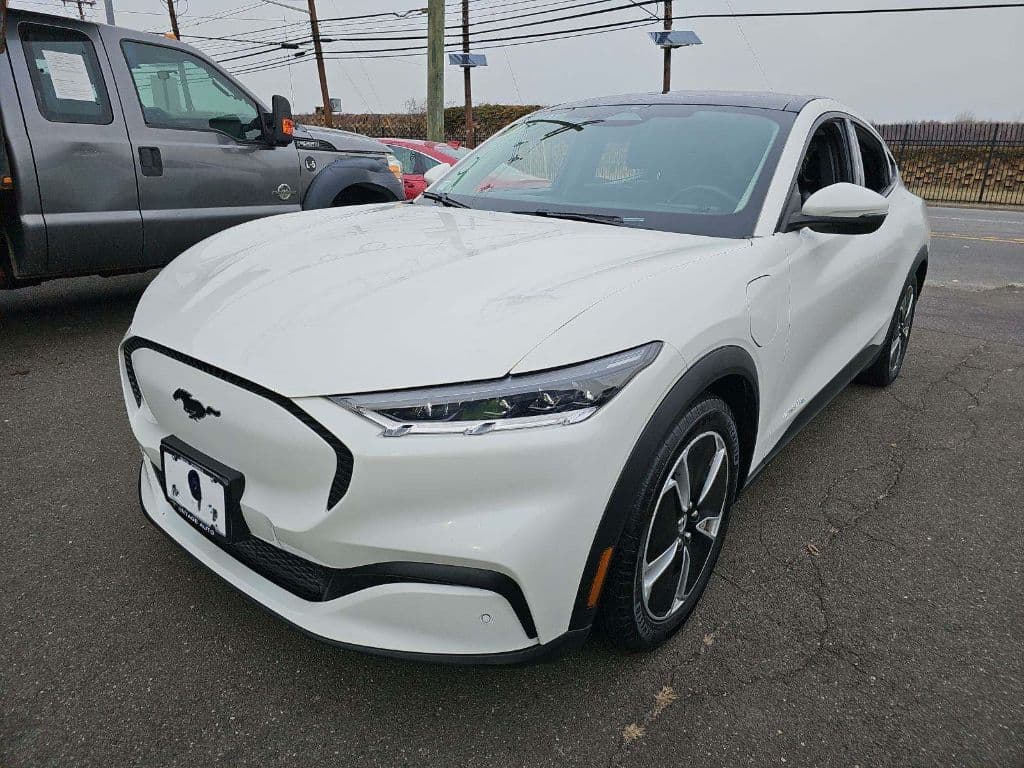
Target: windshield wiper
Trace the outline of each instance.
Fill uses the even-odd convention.
[[[470,208],[470,206],[454,199],[447,193],[441,192],[442,193],[426,191],[421,194],[424,198],[438,202],[447,207]]]
[[[551,218],[571,220],[619,226],[630,224],[643,223],[644,219],[640,217],[634,217],[626,218],[616,215],[599,214],[583,212],[561,211],[540,209],[529,211],[513,211],[513,213]]]

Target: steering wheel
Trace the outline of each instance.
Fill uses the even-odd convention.
[[[696,191],[709,192],[726,203],[726,209],[730,212],[734,211],[739,201],[733,194],[721,188],[711,185],[699,184],[685,187],[676,191],[668,199],[668,203],[674,203],[681,197],[690,192]]]

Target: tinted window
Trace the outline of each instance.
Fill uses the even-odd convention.
[[[839,120],[830,120],[819,126],[815,131],[809,143],[800,167],[797,183],[802,202],[805,202],[810,195],[822,188],[840,182],[854,183],[853,167],[851,161],[849,147],[843,122]]]
[[[204,61],[183,51],[162,46],[126,41],[122,45],[133,79],[146,123],[152,127],[192,130],[215,130],[239,140],[256,140],[263,135],[261,120],[255,104],[232,82]]]
[[[394,155],[401,165],[403,173],[408,174],[414,173],[413,169],[412,152],[404,147],[396,145],[387,145],[390,152]]]
[[[22,23],[20,33],[38,108],[45,119],[52,122],[98,124],[109,124],[114,119],[93,43],[84,34],[69,29]]]
[[[415,151],[411,151],[414,170],[411,172],[418,174],[424,174],[428,170],[433,167],[440,164],[440,162],[422,153]]]
[[[891,180],[889,162],[886,152],[880,141],[862,126],[855,124],[855,129],[864,171],[864,186],[880,193],[885,192],[888,188]]]
[[[457,164],[437,189],[474,208],[523,212],[542,210],[620,216],[625,226],[743,238],[751,234],[793,114],[768,110],[665,104],[562,108],[538,112],[513,124]]]

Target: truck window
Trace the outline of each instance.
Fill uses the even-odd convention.
[[[124,41],[122,46],[133,80],[145,121],[151,127],[185,130],[218,131],[241,141],[252,141],[260,138],[264,132],[257,107],[236,85],[199,58],[180,50],[158,45]]]
[[[111,123],[113,119],[112,110],[93,44],[86,35],[71,29],[26,23],[20,25],[19,30],[37,105],[42,116],[50,122],[95,124],[102,125]]]

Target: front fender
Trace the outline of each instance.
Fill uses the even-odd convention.
[[[349,156],[336,159],[320,171],[307,188],[302,204],[304,211],[330,207],[339,193],[354,185],[363,185],[392,196],[394,200],[402,200],[405,196],[402,184],[389,169],[384,158],[365,156]]]

